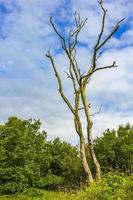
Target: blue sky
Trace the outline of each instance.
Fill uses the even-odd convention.
[[[66,94],[72,102],[71,82],[66,77],[64,72],[67,67],[67,60],[63,53],[60,49],[60,45],[58,39],[51,28],[49,22],[49,16],[53,16],[61,32],[65,34],[73,22],[72,16],[75,10],[79,11],[84,19],[88,16],[88,21],[79,38],[80,45],[77,50],[78,56],[78,62],[82,70],[86,70],[91,60],[91,51],[95,43],[96,38],[98,34],[101,22],[101,14],[98,5],[97,0],[37,0],[0,0],[0,114],[0,120],[2,124],[8,117],[13,115],[25,118],[40,118],[42,122],[42,126],[48,133],[49,138],[52,139],[58,136],[67,141],[74,143],[78,143],[78,138],[76,138],[71,114],[60,97],[57,90],[57,83],[49,62],[45,56],[46,51],[50,47],[54,55],[56,64],[62,77]],[[88,89],[88,97],[91,101],[91,109],[94,113],[102,103],[102,110],[100,114],[94,117],[94,129],[93,127],[94,136],[101,135],[102,131],[108,128],[116,128],[118,124],[129,122],[133,124],[133,34],[133,4],[132,0],[119,0],[113,1],[109,0],[105,0],[105,6],[108,10],[108,17],[106,25],[106,33],[108,33],[116,22],[124,17],[125,20],[117,34],[109,42],[103,55],[99,61],[99,64],[111,64],[115,59],[120,68],[97,73],[93,78]],[[84,124],[84,119],[82,115],[81,116]]]

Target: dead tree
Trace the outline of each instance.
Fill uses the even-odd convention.
[[[68,59],[69,63],[68,72],[66,71],[67,77],[71,79],[74,92],[74,106],[70,101],[65,95],[63,87],[61,78],[58,72],[53,58],[49,49],[46,55],[50,60],[56,77],[58,82],[58,86],[59,92],[62,98],[72,113],[74,122],[75,128],[80,140],[80,155],[83,167],[87,177],[87,180],[89,184],[93,183],[94,179],[89,166],[89,161],[87,161],[86,153],[85,148],[85,135],[83,131],[83,127],[79,113],[82,109],[85,115],[87,128],[87,135],[90,152],[95,168],[96,176],[95,174],[96,179],[101,179],[101,172],[100,165],[96,157],[93,146],[92,129],[93,124],[92,119],[92,115],[90,112],[90,103],[87,97],[87,93],[86,89],[92,76],[98,71],[117,67],[115,60],[111,65],[105,66],[97,66],[97,61],[100,55],[101,50],[117,31],[119,28],[120,24],[123,20],[123,19],[116,23],[109,35],[103,38],[104,33],[105,29],[105,25],[107,10],[103,6],[103,0],[98,1],[100,8],[102,12],[102,18],[101,29],[96,42],[93,49],[92,56],[92,60],[90,66],[88,66],[88,70],[83,74],[82,74],[77,61],[76,56],[76,51],[78,43],[78,38],[79,34],[85,25],[87,19],[81,20],[79,13],[75,12],[74,16],[75,24],[75,29],[70,31],[68,34],[68,39],[60,34],[54,23],[51,16],[50,22],[61,43],[62,50],[64,51]],[[82,102],[82,107],[79,106]]]

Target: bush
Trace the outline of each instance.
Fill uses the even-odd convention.
[[[94,184],[88,188],[86,188],[84,192],[79,193],[77,199],[90,200],[122,200],[133,199],[133,176],[128,177],[124,177],[123,174],[115,173],[109,173],[100,181],[94,182]]]
[[[104,180],[109,187],[111,188],[112,192],[116,191],[118,189],[116,188],[123,187],[126,183],[127,182],[126,179],[124,175],[120,173],[115,173],[111,172],[107,174],[106,173]]]
[[[54,189],[63,184],[64,182],[64,178],[63,177],[54,175],[55,174],[48,173],[43,179],[42,177],[38,183],[38,187],[40,188],[53,189]]]
[[[25,185],[20,183],[21,184],[14,182],[10,182],[5,184],[0,185],[0,194],[9,194],[20,193],[25,189],[26,189]]]

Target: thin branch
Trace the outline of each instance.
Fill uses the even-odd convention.
[[[67,77],[68,78],[72,79],[71,75],[69,73],[65,71],[64,72],[66,73]]]
[[[116,62],[114,61],[112,65],[103,67],[100,67],[94,70],[94,72],[101,70],[112,68],[117,67],[119,66],[115,65]]]
[[[70,38],[70,33],[69,36],[69,52],[66,46],[66,42],[64,37],[59,33],[55,26],[55,25],[52,20],[52,16],[50,19],[50,22],[54,30],[59,37],[62,45],[62,47],[64,51],[68,57],[68,58],[72,64],[73,68],[76,78],[76,79],[78,83],[79,78],[77,72],[73,61],[70,55],[71,53],[71,47],[72,49],[71,44],[72,46]]]
[[[87,81],[94,72],[104,69],[112,68],[113,67],[118,67],[114,64],[109,66],[104,67],[96,68],[97,64],[98,63],[96,63],[100,55],[100,54],[97,56],[98,53],[101,48],[107,43],[109,39],[111,39],[114,34],[116,33],[120,26],[120,24],[124,19],[124,18],[117,22],[114,28],[108,36],[101,42],[102,37],[104,33],[105,25],[106,15],[107,11],[103,6],[103,2],[104,1],[100,0],[98,2],[101,8],[103,13],[102,22],[101,30],[99,35],[95,46],[94,45],[94,50],[92,58],[92,62],[91,66],[88,71],[86,75],[86,77],[83,82],[83,85],[86,85],[87,83]]]
[[[98,47],[99,45],[104,32],[105,27],[105,23],[107,10],[103,7],[102,3],[104,2],[102,0],[97,2],[99,3],[99,4],[103,13],[102,21],[101,30],[98,37],[97,41],[94,47],[93,60],[92,58],[93,62],[92,60],[92,64],[93,68],[92,66],[93,70],[96,66],[96,62],[97,56]]]
[[[66,44],[65,39],[59,32],[55,26],[55,25],[52,19],[52,15],[50,18],[50,22],[54,30],[60,39],[63,49],[66,48]]]
[[[103,52],[102,50],[100,53],[99,51],[99,54],[97,56],[96,61],[98,61],[98,59],[102,56]]]
[[[73,114],[75,114],[75,111],[73,107],[66,96],[65,96],[62,86],[62,82],[60,77],[55,66],[54,61],[50,53],[50,50],[49,50],[46,55],[46,57],[48,57],[50,59],[53,69],[55,73],[55,75],[57,79],[59,88],[59,92],[65,102]]]
[[[70,55],[71,51],[69,52],[66,46],[66,42],[65,39],[59,32],[55,26],[54,22],[52,21],[52,17],[50,17],[50,22],[55,32],[58,36],[61,42],[62,46],[62,47],[64,51],[68,57],[68,58],[70,61],[73,67],[74,72],[76,77],[77,83],[79,80],[79,79],[75,66],[73,61]],[[69,43],[69,47],[70,49],[70,45]]]
[[[102,106],[103,105],[101,105],[98,111],[90,115],[91,116],[93,117],[94,116],[98,114],[100,114]]]
[[[80,14],[76,12],[75,11],[74,16],[75,21],[76,29],[71,35],[71,37],[74,37],[74,40],[73,45],[71,49],[72,52],[75,48],[78,42],[78,36],[82,28],[84,27],[87,20],[87,17],[85,20],[81,20],[80,18]]]
[[[116,23],[116,25],[108,37],[97,47],[97,51],[98,50],[107,43],[108,40],[116,33],[120,26],[120,24],[123,20],[124,21],[125,18],[122,19]]]
[[[103,1],[99,1],[100,6],[103,12],[102,23],[101,30],[99,35],[95,46],[94,49],[98,49],[97,48],[101,40],[103,33],[104,33],[105,23],[106,16],[107,10],[103,7],[102,2]]]
[[[79,110],[84,110],[86,108],[83,107],[81,107],[77,110],[81,111]],[[91,104],[89,104],[88,106],[90,109],[91,105]]]
[[[99,4],[103,13],[102,20],[101,30],[98,37],[96,44],[95,44],[92,58],[92,62],[91,66],[88,71],[86,75],[86,77],[83,82],[83,85],[86,85],[89,78],[95,69],[96,67],[97,56],[98,48],[99,45],[104,32],[105,26],[106,15],[107,11],[103,6],[102,3],[103,5],[103,1],[101,0],[97,2],[99,3]]]
[[[69,59],[72,66],[72,70],[74,73],[75,78],[76,76],[76,81],[79,85],[80,76],[80,73],[77,62],[75,58],[72,53],[75,49],[78,41],[78,35],[85,24],[87,20],[87,17],[86,19],[82,21],[80,18],[80,14],[76,12],[75,11],[74,17],[75,19],[76,29],[72,34],[71,30],[69,33],[68,44],[69,42],[68,47],[68,48],[67,50],[66,42],[65,38],[60,34],[55,25],[52,19],[52,17],[50,18],[50,22],[54,30],[60,39],[62,46],[62,47],[68,58]],[[70,41],[73,40],[75,41]]]
[[[65,38],[61,35],[55,26],[55,25],[52,20],[52,16],[50,19],[50,22],[56,34],[58,35],[62,45],[62,47],[64,51],[67,55],[70,62],[69,73],[68,72],[64,72],[67,74],[68,78],[70,78],[72,80],[75,93],[77,92],[76,85],[76,81],[78,82],[79,80],[79,78],[77,70],[76,71],[77,66],[76,66],[75,65],[73,60],[71,56],[71,52],[72,46],[74,43],[75,42],[71,42],[71,39],[72,35],[69,31],[69,42],[68,40],[69,44],[69,51],[67,50]],[[73,68],[74,74],[73,76],[72,68]],[[75,80],[74,75],[76,76],[76,80]],[[76,29],[75,33],[72,34],[75,34],[77,30]],[[76,64],[77,65],[77,62]]]

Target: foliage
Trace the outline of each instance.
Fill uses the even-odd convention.
[[[132,191],[133,183],[133,176],[127,178],[122,175],[123,174],[113,173],[108,173],[110,174],[106,174],[106,175],[101,181],[97,182],[94,183],[91,187],[86,189],[81,195],[81,199],[87,200],[121,200],[132,199],[133,195],[133,189]]]
[[[77,184],[80,180],[80,178],[83,178],[83,169],[82,169],[78,150],[73,146],[65,142],[61,142],[59,138],[56,138],[51,144],[51,151],[52,159],[50,164],[50,168],[52,173],[57,175],[60,176],[60,175],[64,177],[65,181],[65,184],[71,184],[71,186],[75,183]]]
[[[80,183],[84,183],[85,179],[85,175],[83,170],[79,156],[79,152],[77,148],[65,142],[63,142],[58,138],[52,141],[47,141],[47,135],[45,131],[40,131],[41,124],[39,120],[22,120],[12,116],[4,125],[0,125],[0,194],[10,194],[23,193],[23,195],[33,197],[38,196],[36,197],[42,196],[39,189],[59,189],[66,188],[71,190],[76,187],[79,188]],[[87,199],[89,194],[89,199],[108,199],[108,197],[116,199],[126,199],[128,196],[133,198],[133,177],[131,176],[127,178],[124,176],[132,173],[133,155],[133,127],[128,124],[125,126],[120,125],[117,131],[110,131],[109,129],[105,131],[102,137],[98,138],[94,141],[96,151],[104,172],[102,181],[96,182],[90,187],[81,192],[71,195],[71,199],[82,197],[81,199]],[[115,170],[115,174],[111,172]],[[85,184],[81,185],[85,187]],[[110,171],[110,173],[106,172]]]
[[[128,200],[133,199],[133,176],[125,177],[121,174],[115,173],[109,173],[100,181],[94,182],[91,186],[76,192],[76,191],[71,193],[69,192],[52,192],[41,190],[34,189],[30,189],[23,193],[23,195],[15,196],[7,196],[9,197],[4,196],[0,197],[0,200],[24,200],[22,199],[29,200],[34,200],[32,199],[41,200]]]
[[[60,185],[70,185],[75,184],[79,181],[82,171],[79,157],[77,149],[69,144],[64,142],[61,142],[58,138],[50,142],[45,139],[47,135],[45,131],[40,131],[40,126],[41,124],[39,120],[25,120],[19,119],[15,117],[11,117],[4,125],[0,125],[0,194],[10,194],[19,193],[23,191],[27,188],[35,187],[38,188],[54,188]]]
[[[38,120],[22,120],[15,117],[11,117],[5,125],[1,125],[0,128],[0,142],[1,146],[0,151],[1,156],[0,157],[0,186],[1,184],[0,191],[2,193],[12,193],[19,192],[23,191],[26,187],[36,185],[36,181],[40,178],[40,174],[39,165],[37,161],[38,159],[39,154],[40,154],[45,143],[46,138],[46,134],[44,131],[40,132],[39,131],[40,125],[40,121]]]
[[[133,173],[133,128],[130,124],[128,124],[124,126],[123,125],[119,126],[118,130],[116,131],[114,130],[110,131],[109,129],[104,132],[103,136],[96,139],[95,142],[95,149],[97,156],[102,168],[103,172],[106,172],[114,170],[115,171],[119,171],[123,172],[128,175],[132,173]]]

